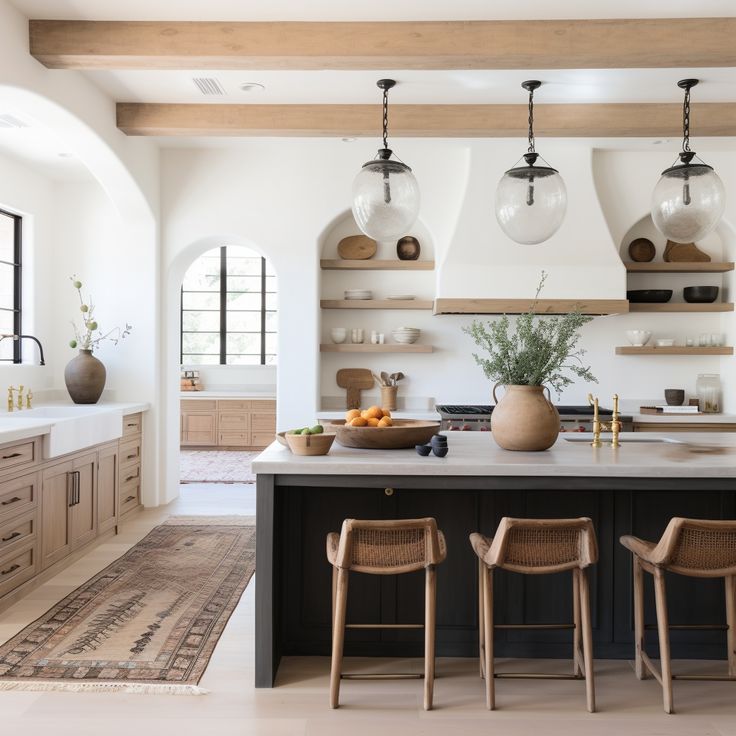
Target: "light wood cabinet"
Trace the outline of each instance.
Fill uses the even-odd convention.
[[[96,472],[97,460],[97,453],[93,452],[80,456],[72,461],[72,503],[70,507],[70,522],[72,551],[82,546],[97,536],[97,476]]]
[[[118,519],[122,520],[127,514],[141,508],[141,462],[142,440],[141,430],[142,426],[141,415],[138,414],[137,430],[132,427],[128,434],[124,433],[123,440],[120,444],[118,480],[119,489],[118,496]],[[135,425],[136,421],[132,418],[129,424]]]
[[[187,446],[207,446],[217,444],[217,415],[216,411],[187,411],[182,416],[182,429],[181,444]]]
[[[97,528],[99,534],[117,526],[118,520],[119,461],[118,444],[116,443],[107,446],[99,451],[98,456],[97,479]]]
[[[69,511],[72,501],[72,461],[64,462],[41,471],[42,503],[41,527],[42,531],[41,550],[41,567],[44,569],[67,556],[71,551],[71,538],[70,515]]]
[[[703,422],[695,423],[678,422],[674,421],[665,423],[659,422],[635,422],[633,426],[633,432],[681,433],[682,432],[736,432],[736,423],[707,423]]]
[[[182,399],[181,404],[181,433],[180,442],[182,447],[225,447],[251,449],[261,449],[273,441],[276,428],[276,400],[254,399]]]

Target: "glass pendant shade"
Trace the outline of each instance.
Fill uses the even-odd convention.
[[[505,172],[497,187],[495,201],[495,209],[497,221],[503,230],[511,239],[520,244],[538,244],[550,238],[560,227],[565,217],[567,202],[566,188],[563,179],[555,169],[543,166],[529,165],[511,169]]]
[[[658,230],[668,239],[680,243],[689,243],[701,240],[716,227],[725,210],[725,189],[721,180],[712,167],[705,164],[692,164],[688,163],[674,166],[664,171],[653,192],[651,213],[653,221]]]
[[[381,241],[395,240],[407,234],[416,221],[419,212],[420,198],[418,183],[410,168],[401,162],[381,158],[365,163],[353,182],[353,200],[352,209],[355,220],[361,231],[374,240]]]

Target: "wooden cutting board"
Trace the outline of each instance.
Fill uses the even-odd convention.
[[[361,407],[361,390],[373,388],[374,382],[374,378],[371,370],[367,369],[352,368],[350,369],[341,369],[337,371],[336,380],[338,386],[347,390],[347,409],[356,409]]]
[[[677,243],[668,239],[663,257],[664,262],[711,262],[711,257],[698,248],[694,243]]]
[[[338,254],[342,259],[351,260],[363,260],[368,259],[374,256],[377,250],[377,242],[364,235],[354,235],[342,239],[337,246]]]

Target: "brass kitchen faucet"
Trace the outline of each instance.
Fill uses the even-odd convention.
[[[599,448],[603,446],[601,439],[601,431],[610,431],[612,435],[611,442],[611,447],[616,448],[620,447],[619,434],[621,430],[621,426],[619,410],[619,398],[618,394],[614,394],[613,399],[613,412],[610,422],[601,422],[599,416],[599,402],[598,397],[593,397],[592,394],[588,394],[588,401],[594,408],[593,431],[593,440],[590,445],[595,448]]]

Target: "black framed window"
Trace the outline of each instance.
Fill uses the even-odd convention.
[[[21,284],[22,220],[21,216],[0,209],[0,333],[21,335]],[[0,345],[0,362],[21,363],[21,340],[1,340]]]
[[[181,293],[181,361],[183,365],[225,364],[230,365],[276,365],[277,307],[276,276],[267,260],[255,252],[241,246],[222,246],[200,256],[188,269],[183,281]]]

